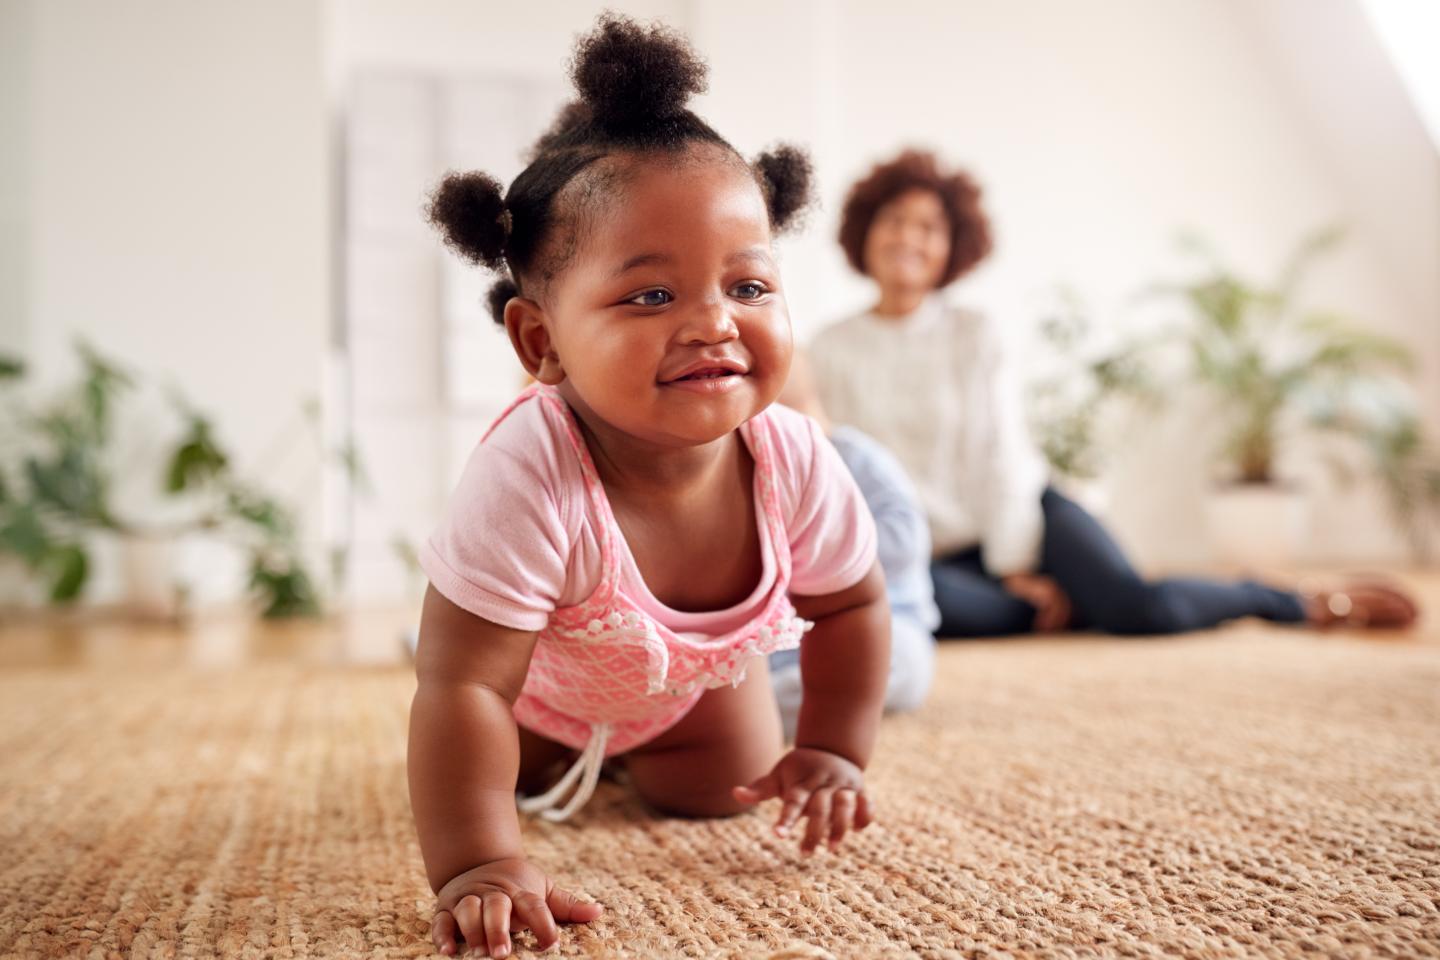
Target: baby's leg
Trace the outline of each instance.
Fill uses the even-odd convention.
[[[707,691],[681,721],[655,739],[625,754],[626,768],[640,796],[655,809],[671,815],[699,817],[729,816],[748,808],[733,798],[731,788],[751,783],[771,770],[781,757],[783,745],[780,721],[764,657],[755,657],[749,664],[746,680],[734,688],[727,686]]]

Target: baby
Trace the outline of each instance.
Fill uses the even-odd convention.
[[[580,99],[565,109],[508,190],[481,173],[451,174],[432,198],[431,217],[460,255],[504,274],[489,300],[523,367],[535,380],[490,427],[472,454],[444,519],[421,553],[429,584],[420,627],[409,748],[410,793],[426,870],[438,900],[431,937],[444,954],[464,943],[500,958],[512,951],[510,932],[529,929],[543,949],[558,940],[557,922],[592,922],[602,909],[560,888],[524,855],[517,808],[556,820],[572,815],[589,797],[607,757],[622,767],[641,799],[663,814],[723,817],[773,797],[782,802],[774,830],[784,837],[804,818],[801,848],[831,847],[872,820],[864,782],[886,693],[890,622],[873,521],[844,465],[812,420],[772,403],[788,377],[793,339],[771,236],[791,224],[806,203],[810,167],[801,152],[785,147],[749,163],[685,105],[704,86],[704,68],[681,37],[608,15],[577,49],[571,71]],[[794,748],[786,752],[766,665],[767,654],[799,645],[803,690]],[[573,760],[555,783],[548,774]]]

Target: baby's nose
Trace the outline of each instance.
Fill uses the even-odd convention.
[[[723,301],[699,303],[687,316],[680,332],[680,341],[686,343],[703,343],[707,344],[727,341],[738,338],[738,326],[726,305]]]

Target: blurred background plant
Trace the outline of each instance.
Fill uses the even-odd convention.
[[[121,458],[115,444],[115,420],[126,395],[138,387],[138,377],[82,341],[75,346],[82,369],[78,379],[44,402],[24,396],[25,365],[16,357],[0,357],[0,376],[8,409],[0,435],[0,551],[45,585],[50,601],[65,605],[81,597],[92,572],[93,536],[108,534],[131,541],[170,542],[188,534],[206,533],[223,539],[245,555],[250,590],[264,617],[315,616],[322,611],[320,591],[302,553],[293,512],[282,500],[237,471],[218,437],[215,423],[176,391],[167,392],[169,407],[183,424],[178,437],[152,466],[164,497],[182,510],[181,520],[160,522],[121,514],[114,506],[112,494]],[[352,443],[332,453],[358,489],[365,487],[364,471]],[[336,572],[343,573],[343,557],[333,557]],[[305,410],[313,422],[318,413],[312,403]]]
[[[1188,350],[1191,379],[1207,395],[1220,420],[1223,439],[1217,454],[1221,481],[1243,485],[1280,485],[1276,464],[1289,446],[1327,434],[1358,446],[1384,488],[1390,512],[1418,559],[1428,558],[1440,508],[1440,459],[1421,433],[1414,392],[1404,378],[1415,366],[1410,350],[1393,338],[1367,331],[1340,313],[1302,306],[1298,298],[1304,280],[1317,260],[1335,249],[1345,236],[1342,228],[1331,226],[1312,232],[1300,241],[1275,283],[1267,286],[1249,281],[1227,267],[1209,244],[1193,234],[1181,238],[1181,249],[1203,265],[1192,281],[1154,286],[1149,294],[1178,298],[1187,306],[1188,318],[1180,338]],[[1346,482],[1357,478],[1350,450],[1330,447],[1323,457]]]
[[[1098,478],[1108,448],[1101,436],[1106,415],[1121,400],[1158,402],[1161,398],[1146,360],[1151,343],[1134,336],[1103,341],[1093,317],[1075,290],[1063,286],[1055,291],[1054,302],[1043,315],[1038,330],[1046,349],[1039,352],[1044,362],[1043,369],[1028,381],[1027,411],[1033,437],[1056,474],[1082,482]]]

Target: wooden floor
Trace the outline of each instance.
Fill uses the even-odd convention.
[[[0,670],[35,667],[79,670],[140,669],[184,666],[205,669],[288,663],[327,665],[380,666],[402,664],[409,659],[403,636],[418,623],[418,607],[391,606],[359,609],[318,620],[263,621],[239,612],[201,616],[184,623],[137,620],[113,612],[79,611],[59,615],[38,613],[0,618]],[[1440,643],[1440,571],[1385,572],[1384,576],[1413,590],[1422,605],[1422,620],[1415,629],[1401,632],[1370,632],[1363,634],[1381,642]],[[1335,582],[1334,572],[1315,574],[1325,582]]]
[[[401,664],[409,658],[403,635],[418,623],[418,610],[402,606],[356,610],[320,619],[265,621],[244,613],[211,614],[180,623],[141,620],[113,613],[32,614],[0,621],[0,671],[38,667],[71,670],[92,670],[190,667],[208,669],[273,664],[381,666]]]

